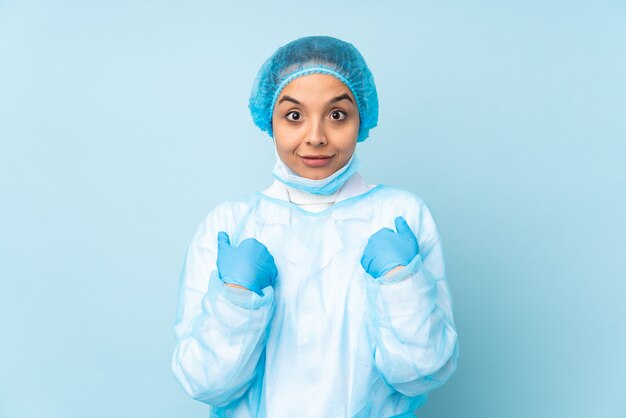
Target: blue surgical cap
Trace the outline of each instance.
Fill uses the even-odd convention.
[[[310,36],[297,39],[279,48],[267,59],[258,72],[253,85],[249,101],[249,108],[255,124],[263,131],[273,137],[271,121],[275,104],[282,89],[295,78],[315,73],[329,74],[339,79],[349,88],[356,99],[360,117],[360,122],[357,141],[361,142],[368,137],[370,129],[377,125],[378,117],[378,98],[373,76],[360,52],[350,43],[328,36]]]

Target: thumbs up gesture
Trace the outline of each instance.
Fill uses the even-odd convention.
[[[263,288],[273,285],[276,279],[278,274],[274,259],[265,246],[257,240],[253,238],[249,238],[242,241],[238,247],[231,246],[229,235],[222,231],[218,233],[218,248],[217,267],[220,279],[225,283],[230,284],[239,285],[260,295]]]
[[[360,262],[363,267],[372,277],[377,278],[383,276],[395,267],[408,265],[411,261],[419,252],[419,248],[418,241],[404,218],[400,216],[395,218],[395,223],[396,231],[389,228],[383,228],[371,235],[365,248]]]

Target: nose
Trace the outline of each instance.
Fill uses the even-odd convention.
[[[325,145],[327,142],[327,140],[323,123],[317,122],[318,123],[313,123],[307,137],[307,141],[306,141],[308,145],[316,146]]]

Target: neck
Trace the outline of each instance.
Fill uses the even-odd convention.
[[[316,194],[308,192],[285,185],[289,196],[289,201],[310,212],[319,212],[328,208],[333,205],[336,201],[339,190],[338,190],[331,194],[325,195]]]

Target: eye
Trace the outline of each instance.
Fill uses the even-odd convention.
[[[291,111],[286,114],[286,119],[292,121],[299,121],[301,117],[300,113],[297,111]]]
[[[342,120],[346,118],[347,117],[346,113],[340,110],[333,110],[330,115],[332,120]]]

